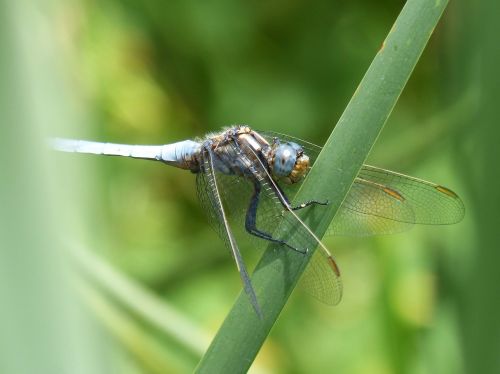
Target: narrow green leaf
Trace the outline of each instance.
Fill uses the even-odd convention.
[[[160,335],[173,341],[196,357],[200,357],[207,346],[209,341],[207,335],[171,306],[126,276],[115,269],[90,251],[76,245],[67,244],[68,252],[83,276],[82,278],[113,296],[122,306],[153,327]],[[115,313],[124,313],[119,310]]]
[[[295,201],[302,201],[306,196],[314,196],[318,199],[328,199],[331,203],[327,209],[317,209],[303,220],[320,237],[324,234],[398,99],[427,42],[448,2],[444,0],[408,0],[352,98],[297,196]],[[240,295],[205,355],[197,368],[197,372],[216,373],[226,372],[238,373],[247,371],[265,340],[307,264],[308,257],[270,244],[257,267],[252,278],[264,316],[261,320],[254,312],[245,294]],[[293,242],[295,233],[290,233],[290,241]],[[313,248],[316,244],[311,240],[309,248]]]

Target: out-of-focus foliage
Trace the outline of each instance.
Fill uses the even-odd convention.
[[[296,291],[257,359],[254,367],[269,372],[410,373],[474,373],[498,370],[499,313],[498,274],[492,267],[499,263],[498,241],[492,233],[499,218],[494,207],[499,207],[498,142],[497,107],[491,103],[498,74],[494,68],[478,58],[477,42],[499,30],[492,20],[487,31],[481,32],[481,17],[495,12],[451,2],[370,157],[370,163],[434,181],[453,188],[464,200],[467,210],[466,220],[454,227],[420,227],[400,235],[372,238],[328,238],[326,244],[334,251],[344,274],[345,296],[340,306],[331,309]],[[76,119],[53,127],[53,135],[126,143],[160,144],[191,138],[236,123],[287,133],[322,145],[403,6],[403,1],[310,1],[238,2],[232,1],[74,0],[50,2],[51,8],[34,10],[44,26],[54,31],[53,47],[70,96],[67,100]],[[73,228],[60,235],[93,250],[163,303],[168,304],[199,330],[213,335],[242,287],[232,259],[208,224],[197,200],[193,174],[146,161],[74,155],[57,155],[56,166],[63,176],[60,187],[73,191],[63,199]],[[193,369],[199,357],[174,337],[166,338],[164,329],[106,292],[102,296],[90,296],[97,315],[116,342],[118,354],[106,357],[120,373],[162,372],[170,362],[169,372]],[[260,255],[248,247],[243,253],[252,265]],[[492,52],[487,61],[499,61]],[[479,79],[479,65],[486,77]]]

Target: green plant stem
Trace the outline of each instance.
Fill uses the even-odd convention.
[[[328,199],[331,203],[328,208],[318,210],[304,218],[305,223],[320,237],[324,234],[397,101],[442,13],[447,5],[446,0],[409,0],[405,5],[336,126],[295,200],[303,202],[305,196],[314,196],[318,199]],[[274,324],[304,269],[310,257],[272,245],[270,245],[257,266],[252,279],[264,316],[261,320],[253,311],[245,294],[240,294],[236,302],[197,368],[198,373],[238,373],[247,371]],[[296,232],[291,232],[289,241],[294,243]],[[312,239],[308,244],[311,249],[317,246]]]

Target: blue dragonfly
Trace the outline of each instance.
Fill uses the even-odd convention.
[[[51,140],[53,148],[60,151],[116,156],[153,160],[191,171],[196,174],[197,193],[204,210],[208,212],[209,222],[222,239],[235,261],[246,293],[257,314],[262,315],[260,307],[234,233],[234,229],[243,228],[245,234],[263,241],[273,242],[288,249],[307,255],[308,250],[306,243],[316,242],[318,247],[304,275],[304,285],[313,296],[326,304],[335,305],[340,302],[342,295],[342,284],[339,268],[329,250],[302,220],[297,211],[316,205],[327,205],[327,201],[313,199],[292,205],[294,189],[305,176],[321,150],[319,146],[279,133],[256,131],[245,125],[236,125],[195,140],[187,140],[165,145],[129,145],[56,138]],[[462,201],[454,192],[443,186],[398,173],[364,164],[328,230],[328,234],[339,235],[364,236],[401,232],[408,229],[414,224],[440,225],[457,223],[463,218],[465,210]],[[294,231],[293,243],[285,233]]]

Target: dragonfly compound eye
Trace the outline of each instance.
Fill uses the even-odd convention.
[[[308,156],[304,155],[301,146],[291,142],[290,143],[280,144],[275,149],[273,160],[271,164],[274,175],[282,180],[286,183],[290,184],[298,182],[303,177],[307,171],[309,166],[309,160]]]

